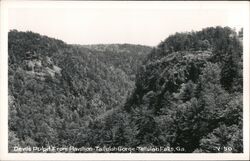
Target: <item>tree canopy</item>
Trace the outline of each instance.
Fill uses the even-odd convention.
[[[170,36],[153,48],[147,46],[126,44],[94,45],[69,45],[61,41],[31,32],[20,32],[15,30],[9,31],[9,72],[9,151],[13,152],[13,146],[47,146],[52,145],[61,147],[71,145],[79,148],[83,146],[89,147],[106,146],[116,147],[120,146],[129,147],[173,147],[175,153],[182,152],[243,152],[242,120],[243,114],[243,48],[242,44],[243,30],[238,33],[228,27],[210,27],[196,32],[176,33]],[[180,152],[177,147],[184,149]]]

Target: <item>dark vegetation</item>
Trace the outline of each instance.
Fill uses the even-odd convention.
[[[61,147],[70,145],[80,147],[110,146],[114,147],[121,146],[130,147],[145,146],[150,147],[159,146],[182,147],[187,152],[227,152],[222,149],[218,151],[214,147],[231,147],[233,152],[243,152],[242,121],[243,68],[242,43],[243,32],[238,33],[227,27],[217,27],[215,28],[206,28],[199,32],[177,33],[169,37],[154,48],[138,45],[123,44],[103,45],[68,45],[61,41],[30,32],[19,32],[15,30],[9,32],[9,151],[16,145],[23,146],[47,146],[51,145]]]

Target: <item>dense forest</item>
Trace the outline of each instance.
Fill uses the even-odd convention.
[[[86,147],[115,147],[134,148],[133,152],[153,152],[146,149],[155,148],[157,152],[237,152],[243,152],[242,120],[243,106],[243,49],[242,45],[243,31],[237,32],[228,27],[211,27],[195,32],[176,33],[170,36],[153,48],[141,45],[121,44],[77,45],[71,45],[59,40],[31,32],[20,32],[16,30],[10,30],[8,37],[9,66],[8,73],[9,86],[8,90],[9,112],[9,152],[15,152],[13,147],[46,147],[50,146],[61,147],[73,146],[77,148]],[[157,151],[158,147],[169,147],[166,151]],[[143,149],[137,147],[148,147]]]

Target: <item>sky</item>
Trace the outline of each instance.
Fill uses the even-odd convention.
[[[145,45],[154,46],[176,32],[197,31],[205,27],[222,26],[228,26],[239,30],[243,25],[242,17],[244,13],[242,7],[247,3],[241,2],[210,2],[205,3],[199,2],[142,2],[139,1],[135,2],[81,2],[61,3],[59,2],[51,4],[45,3],[29,5],[21,5],[17,7],[10,7],[8,11],[8,29],[16,29],[20,31],[31,31],[62,40],[70,44],[99,44],[122,43],[140,44]]]

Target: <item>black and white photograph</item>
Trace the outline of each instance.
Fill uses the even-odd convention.
[[[1,79],[1,88],[5,83],[7,91],[1,92],[1,105],[7,105],[0,109],[5,114],[1,121],[6,122],[6,132],[1,134],[6,136],[6,154],[21,154],[54,153],[75,155],[75,153],[87,154],[104,154],[108,153],[127,154],[157,154],[176,155],[184,153],[207,154],[240,154],[249,156],[249,84],[249,75],[245,77],[248,73],[249,60],[249,45],[249,31],[247,19],[249,15],[249,2],[188,2],[96,1],[65,1],[43,2],[37,1],[22,3],[15,1],[8,3],[4,1],[1,6],[4,10],[2,15],[6,23],[3,27],[6,53],[0,63],[7,65],[1,68],[1,76],[6,75],[5,79]]]

